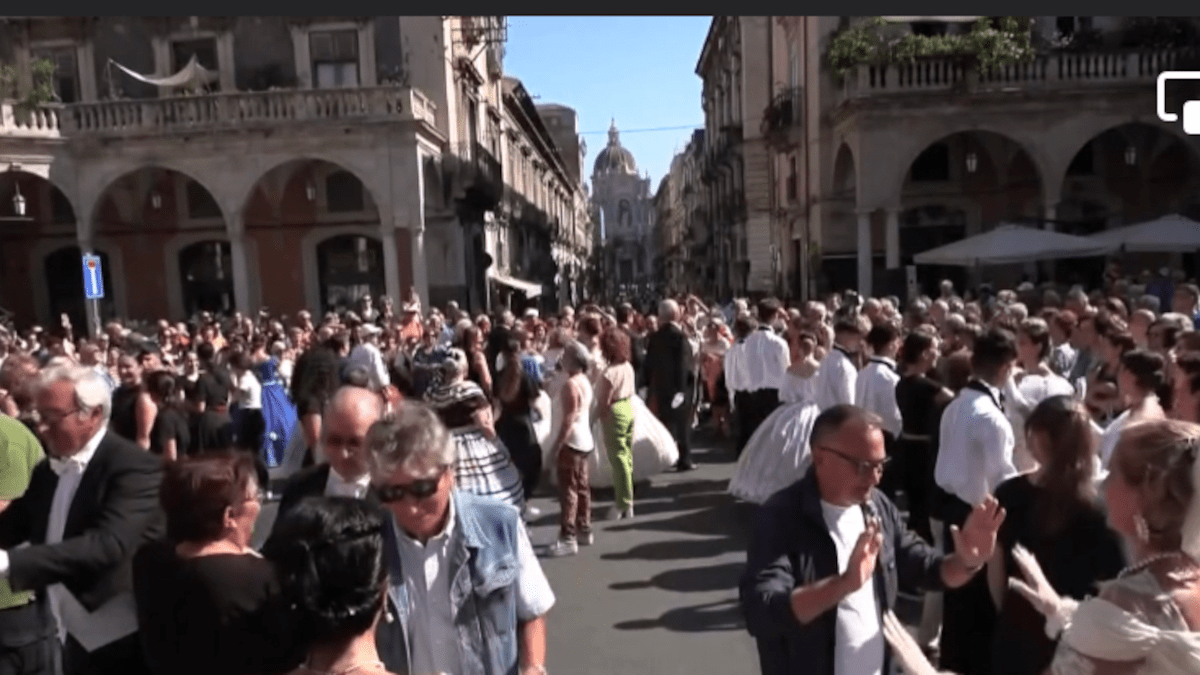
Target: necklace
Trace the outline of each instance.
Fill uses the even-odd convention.
[[[338,670],[323,671],[315,669],[307,663],[302,666],[303,669],[315,675],[348,675],[355,672],[366,669],[371,669],[385,671],[387,667],[380,661],[371,661],[352,664],[345,668]]]
[[[1136,564],[1126,567],[1118,574],[1118,578],[1122,578],[1134,573],[1142,571],[1157,562],[1185,556],[1182,552],[1176,551],[1153,555]],[[1195,563],[1191,562],[1189,557],[1189,566],[1195,566]]]

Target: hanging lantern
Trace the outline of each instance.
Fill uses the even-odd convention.
[[[15,189],[15,194],[13,198],[13,204],[14,214],[18,217],[24,217],[26,213],[26,201],[20,192],[18,183],[14,183]]]
[[[151,198],[150,199],[152,208],[156,210],[160,209],[162,204],[161,196],[156,192],[151,194]]]
[[[968,152],[965,159],[966,161],[966,168],[969,173],[973,174],[976,172],[978,165],[978,158],[975,152]]]
[[[1124,157],[1127,165],[1132,166],[1137,163],[1137,151],[1134,145],[1131,144],[1126,148]]]
[[[310,202],[315,201],[316,193],[316,188],[312,183],[308,183],[305,189],[305,193],[307,198]]]

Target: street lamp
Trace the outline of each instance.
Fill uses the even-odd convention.
[[[975,152],[968,152],[965,159],[967,172],[973,174],[976,172],[978,164],[978,158]]]
[[[1137,160],[1137,151],[1134,145],[1131,144],[1126,148],[1124,157],[1126,164],[1132,166],[1136,164]]]
[[[18,183],[14,182],[15,190],[15,194],[13,198],[13,204],[14,214],[18,217],[24,217],[26,213],[26,201],[20,192]]]

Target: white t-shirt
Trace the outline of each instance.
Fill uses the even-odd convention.
[[[884,660],[884,641],[873,581],[868,581],[858,590],[842,599],[837,608],[837,617],[835,643],[835,675],[882,675]],[[865,517],[861,506],[840,507],[821,501],[823,515],[837,550],[838,572],[843,574],[847,569],[850,556],[858,539],[865,529]]]
[[[261,384],[256,376],[251,371],[245,371],[237,381],[238,397],[239,402],[244,409],[262,409],[262,402],[261,393],[262,389]]]

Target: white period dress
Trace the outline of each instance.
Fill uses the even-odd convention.
[[[813,425],[820,412],[816,399],[816,374],[805,379],[788,372],[780,393],[781,405],[767,417],[749,440],[737,464],[735,473],[728,488],[730,494],[746,501],[762,504],[772,495],[802,478],[811,463],[809,439]]]
[[[634,417],[632,450],[634,482],[640,482],[666,471],[675,465],[679,458],[678,448],[668,429],[656,418],[642,399],[636,394],[629,398]],[[603,427],[599,417],[599,411],[593,405],[592,416],[592,430],[597,451],[590,453],[590,486],[600,488],[612,488],[612,469],[607,455]],[[552,414],[546,442],[543,443],[544,467],[556,466],[550,452],[554,436],[561,425],[562,414],[560,398],[557,394],[565,378],[558,377],[547,383],[547,389],[551,391]],[[550,471],[550,482],[557,484],[556,471]],[[599,366],[600,360],[593,356]],[[592,378],[594,389],[596,380]]]

